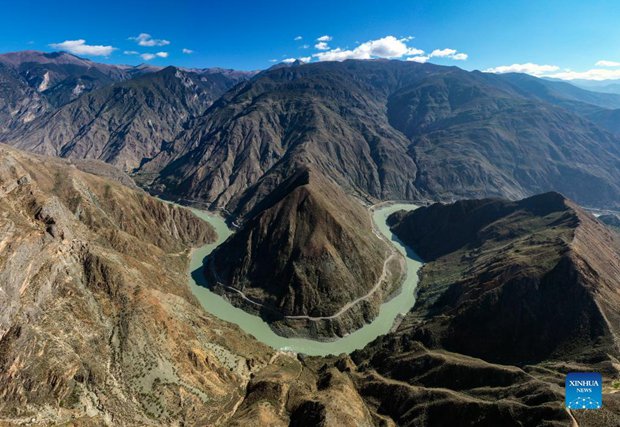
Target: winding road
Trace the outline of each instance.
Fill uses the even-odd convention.
[[[383,302],[376,317],[369,323],[344,336],[324,341],[299,336],[289,337],[278,335],[261,317],[243,310],[210,289],[204,273],[204,264],[210,253],[233,233],[220,215],[193,209],[195,214],[212,225],[218,234],[217,241],[192,250],[188,280],[190,288],[200,303],[207,312],[225,321],[238,325],[242,330],[275,349],[319,356],[348,353],[361,348],[381,335],[388,333],[393,327],[399,316],[409,311],[415,302],[415,291],[418,281],[417,272],[422,265],[421,261],[392,234],[386,223],[387,217],[395,211],[416,209],[417,205],[404,203],[387,204],[371,208],[373,231],[379,238],[390,243],[389,247],[392,252],[386,255],[382,277],[367,294],[347,304],[332,316],[324,316],[328,319],[341,315],[356,304],[374,294],[389,272],[388,266],[396,255],[405,263],[405,276],[399,291],[391,298]],[[248,297],[247,303],[261,305]],[[235,289],[230,288],[231,292],[240,293]]]
[[[405,269],[405,265],[403,257],[395,248],[391,242],[381,233],[377,230],[372,217],[372,213],[377,205],[374,205],[369,208],[371,225],[372,231],[380,240],[384,241],[389,249],[390,253],[384,261],[381,274],[372,289],[366,294],[344,305],[339,311],[332,315],[328,316],[319,316],[315,317],[306,315],[282,315],[286,319],[297,320],[320,321],[336,319],[357,304],[368,299],[381,288],[382,283],[386,280],[389,272],[388,267],[390,261],[398,257],[400,261],[401,269]],[[241,296],[242,299],[250,303],[259,307],[264,307],[277,313],[277,309],[265,305],[253,300],[242,291],[236,288],[227,285],[221,282],[218,273],[214,269],[213,273],[218,280],[216,284],[226,289],[234,292]]]

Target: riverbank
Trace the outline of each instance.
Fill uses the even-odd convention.
[[[398,210],[411,210],[417,208],[417,205],[396,203],[378,207],[374,206],[371,210],[374,226],[405,258],[406,274],[399,292],[381,305],[378,316],[370,323],[344,337],[328,342],[302,338],[287,338],[277,334],[259,317],[246,312],[234,306],[223,297],[210,291],[202,268],[208,255],[232,233],[223,218],[213,213],[192,209],[197,216],[211,224],[219,235],[217,241],[194,250],[192,254],[190,265],[189,284],[192,291],[200,302],[204,309],[223,320],[233,323],[262,342],[278,350],[321,356],[332,354],[350,353],[355,350],[362,348],[377,337],[389,332],[400,315],[409,311],[415,302],[415,291],[418,281],[418,271],[422,264],[416,255],[391,233],[386,223],[388,215]]]

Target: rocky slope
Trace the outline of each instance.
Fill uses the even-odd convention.
[[[0,62],[0,136],[16,126],[23,125],[30,122],[42,114],[50,108],[49,102],[34,89],[28,86],[18,74],[15,70]]]
[[[134,74],[126,67],[98,63],[63,52],[57,52],[47,53],[35,51],[20,51],[0,55],[0,62],[15,70],[18,74],[29,87],[42,94],[52,107],[58,108],[83,94],[119,81],[128,79]]]
[[[613,105],[617,97],[598,95],[549,82],[536,86],[537,79],[518,79],[425,64],[411,64],[398,61],[346,61],[342,63],[311,64],[272,68],[231,90],[210,107],[204,115],[188,122],[187,129],[138,170],[136,180],[151,190],[215,208],[224,208],[244,228],[218,252],[220,276],[211,279],[224,284],[217,289],[229,295],[244,308],[261,312],[281,334],[309,333],[315,335],[348,333],[362,318],[369,320],[376,309],[360,305],[355,320],[338,317],[341,322],[304,323],[289,329],[291,316],[328,317],[347,301],[332,294],[335,282],[354,300],[373,286],[373,275],[356,273],[349,275],[329,269],[318,275],[308,262],[327,267],[318,260],[296,261],[296,254],[308,253],[303,243],[291,237],[297,221],[306,222],[299,216],[297,187],[289,184],[300,169],[307,168],[329,178],[347,194],[369,201],[391,199],[447,199],[496,195],[515,198],[552,189],[563,191],[587,205],[616,205],[620,199],[620,145],[615,138],[566,107],[588,102]],[[285,202],[260,215],[274,193]],[[341,244],[333,246],[343,260],[347,245]],[[339,206],[319,207],[322,211],[339,210]],[[266,240],[273,234],[282,238]],[[274,271],[277,279],[267,279]]]
[[[5,134],[3,138],[15,146],[42,154],[79,159],[97,159],[110,163],[128,171],[138,168],[145,159],[155,156],[182,130],[184,123],[192,117],[203,113],[212,102],[237,82],[238,77],[216,72],[199,74],[169,67],[160,71],[143,75],[130,80],[110,85],[82,96],[57,110],[51,112],[24,126],[20,126]]]
[[[382,240],[372,233],[370,213],[357,201],[348,196],[331,181],[314,170],[305,168],[298,171],[278,187],[257,206],[256,211],[228,240],[215,250],[206,269],[215,290],[228,296],[235,303],[266,318],[275,330],[284,335],[302,335],[323,338],[352,332],[377,316],[379,306],[400,284],[402,272],[401,258]]]
[[[424,281],[415,313],[421,323],[417,328],[426,345],[433,345],[499,363],[533,363],[553,358],[584,360],[592,354],[616,353],[620,321],[620,302],[618,295],[620,284],[620,242],[601,224],[557,193],[549,193],[515,202],[497,200],[465,201],[446,206],[436,205],[394,218],[394,232],[431,263],[423,268]],[[521,303],[516,307],[510,303],[517,300]]]
[[[35,51],[20,51],[0,55],[0,135],[16,127],[23,126],[36,118],[65,104],[85,93],[107,86],[115,82],[127,79],[134,75],[129,68],[96,63],[64,52],[47,53]]]
[[[604,110],[598,110],[594,111],[589,114],[589,118],[603,128],[617,135],[620,134],[620,109],[614,109],[612,110],[606,109]]]
[[[213,230],[186,210],[160,202],[120,183],[123,174],[105,169],[100,177],[84,171],[84,164],[35,156],[0,145],[0,422],[4,425],[106,425],[353,426],[442,425],[455,422],[481,425],[564,426],[576,418],[581,426],[617,425],[620,403],[609,379],[618,377],[615,361],[619,355],[611,337],[617,335],[617,243],[599,223],[555,194],[517,203],[486,201],[422,209],[419,218],[438,235],[450,232],[462,246],[446,246],[429,258],[421,284],[419,303],[396,330],[349,357],[307,358],[271,350],[231,326],[202,311],[187,287],[188,247],[213,239]],[[548,307],[596,304],[583,312],[591,327],[574,331],[578,345],[560,356],[534,348],[543,360],[527,355],[510,366],[445,350],[443,346],[455,348],[445,337],[465,334],[470,329],[461,313],[476,311],[484,294],[501,292],[520,271],[500,262],[508,254],[521,257],[529,282],[521,282],[525,302],[548,296],[542,285],[531,285],[547,269],[561,276],[566,292],[557,292]],[[563,372],[582,369],[603,371],[605,380],[604,410],[568,414],[561,408]],[[312,174],[309,183],[281,193],[283,198],[270,197],[274,207],[301,191],[308,207],[328,203],[318,199],[326,184],[316,193]],[[513,320],[523,304],[490,297],[484,308]],[[482,240],[463,238],[445,223],[449,218],[477,231]],[[515,329],[511,345],[521,357],[532,333]],[[465,287],[469,298],[459,298],[457,308],[450,304],[456,291],[445,292],[447,281]],[[333,211],[322,211],[319,225],[328,219],[339,222]],[[257,211],[257,219],[279,210],[265,206]],[[415,225],[428,238],[415,240],[423,253],[430,234]],[[318,211],[301,209],[299,218],[311,218]],[[485,223],[468,218],[484,211]],[[476,282],[463,264],[475,266]],[[409,223],[409,216],[400,216],[399,224]],[[437,316],[425,319],[430,306]],[[571,264],[572,270],[549,266]],[[496,353],[486,351],[489,359],[499,359]],[[573,297],[581,286],[582,298]],[[550,315],[533,314],[548,321]],[[86,166],[96,173],[96,163]],[[491,281],[498,276],[507,283]]]
[[[605,409],[595,414],[572,412],[582,425],[606,425],[618,423],[620,403],[614,384],[620,375],[618,368],[620,323],[620,246],[617,236],[612,235],[603,225],[557,193],[549,193],[516,202],[493,200],[462,201],[449,205],[435,205],[406,214],[395,214],[392,218],[394,232],[429,262],[423,268],[416,306],[403,320],[396,332],[383,337],[353,356],[366,369],[375,370],[383,377],[378,382],[386,391],[397,386],[389,382],[395,380],[417,386],[411,389],[402,386],[404,400],[420,395],[417,387],[430,384],[455,388],[471,398],[471,413],[465,412],[466,417],[480,416],[485,424],[492,425],[507,416],[499,404],[494,403],[487,412],[481,409],[487,400],[483,391],[470,390],[481,386],[502,387],[509,384],[513,394],[518,389],[529,399],[527,413],[516,417],[534,425],[549,417],[562,426],[570,421],[552,401],[561,401],[564,374],[571,371],[601,371],[605,379]],[[376,393],[372,396],[401,419],[408,420],[412,415],[406,408],[384,400]],[[443,403],[432,415],[441,421]],[[505,393],[496,391],[493,400]]]
[[[620,423],[620,407],[617,329],[620,306],[618,298],[620,255],[617,242],[602,225],[558,194],[550,193],[517,202],[494,200],[474,200],[447,206],[437,205],[394,218],[396,232],[431,260],[424,268],[417,306],[405,317],[396,330],[348,357],[303,359],[302,366],[293,371],[292,365],[282,365],[285,373],[276,380],[259,376],[250,383],[248,396],[237,414],[252,426],[270,422],[276,425],[345,425],[351,418],[335,420],[334,414],[358,415],[352,420],[360,425],[441,426],[445,425],[514,426],[606,426]],[[568,371],[602,371],[604,378],[604,407],[597,411],[567,411],[563,408],[565,375]],[[307,385],[302,383],[303,378],[316,380],[312,404],[300,405],[286,420],[277,417],[277,396],[287,395],[286,408]],[[350,393],[351,384],[359,395],[347,395],[349,405],[334,412],[334,404],[343,405],[333,387]],[[472,337],[480,349],[467,345],[454,346],[445,338],[451,336]],[[557,351],[542,350],[536,334],[543,334]],[[245,408],[245,404],[259,400],[266,399],[262,410]],[[434,249],[437,240],[448,241],[453,237],[455,241]],[[499,336],[493,333],[495,324],[506,329]],[[557,339],[546,334],[549,327],[554,327]],[[571,309],[576,305],[582,308],[582,313]],[[532,320],[537,327],[527,329]]]
[[[68,161],[31,155],[0,145],[0,400],[0,424],[5,425],[240,425],[303,425],[375,426],[385,418],[370,410],[347,373],[339,371],[331,360],[307,360],[267,348],[231,325],[217,319],[202,310],[187,286],[188,248],[214,239],[213,229],[186,210],[159,201],[108,178],[84,172]]]
[[[620,151],[618,137],[602,129],[616,130],[604,119],[620,106],[618,95],[590,92],[564,83],[547,81],[523,75],[495,75],[427,64],[406,63],[399,61],[351,61],[275,67],[255,75],[227,70],[144,70],[98,64],[69,55],[23,52],[1,56],[0,65],[11,72],[0,72],[6,83],[0,113],[6,120],[2,140],[28,150],[74,158],[95,158],[138,172],[137,181],[155,191],[244,215],[302,164],[314,164],[315,169],[333,178],[346,192],[374,200],[427,198],[438,200],[492,196],[516,198],[551,190],[557,190],[587,206],[618,208]],[[73,87],[76,76],[92,79],[93,87],[69,98],[52,95],[52,87]],[[57,76],[42,86],[45,74]]]
[[[265,195],[283,180],[296,163],[311,164],[321,172],[330,176],[349,193],[380,199],[450,199],[494,195],[515,198],[550,190],[559,190],[583,204],[615,206],[620,198],[618,168],[620,157],[618,138],[602,130],[569,107],[577,103],[603,108],[586,102],[614,105],[619,100],[585,96],[577,87],[577,94],[558,89],[544,93],[512,78],[426,64],[405,63],[400,61],[345,61],[341,63],[317,63],[268,70],[226,94],[163,151],[143,166],[140,181],[154,189],[219,207],[244,215],[256,201],[252,196],[259,188]]]
[[[384,113],[386,89],[373,87],[367,80],[386,78],[386,86],[395,79],[379,66],[356,62],[345,65],[334,63],[272,69],[264,72],[224,96],[202,117],[191,123],[188,130],[179,136],[168,150],[144,165],[142,170],[160,176],[153,182],[150,174],[144,182],[155,189],[172,192],[217,206],[246,211],[256,202],[255,193],[267,194],[296,169],[296,164],[314,164],[315,169],[329,176],[349,192],[386,198],[416,197],[418,193],[414,185],[416,165],[406,153],[407,140],[390,126]]]
[[[188,247],[213,240],[213,229],[183,208],[175,207],[119,183],[120,171],[112,181],[109,168],[100,176],[84,172],[69,161],[36,156],[0,144],[0,425],[136,425],[314,425],[322,420],[327,425],[350,426],[374,426],[383,417],[373,412],[359,395],[351,378],[325,359],[307,360],[268,348],[234,327],[204,312],[187,287]]]
[[[266,364],[271,352],[232,327],[205,314],[187,288],[188,247],[214,239],[213,230],[188,211],[158,201],[141,192],[81,171],[64,161],[29,156],[0,145],[0,341],[0,422],[41,424],[73,422],[84,425],[147,425],[172,423],[209,424],[226,418],[244,394],[244,386],[254,365]]]

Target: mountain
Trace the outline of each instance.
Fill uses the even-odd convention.
[[[237,401],[243,397],[252,364],[264,367],[271,355],[270,351],[233,327],[203,312],[187,286],[188,248],[214,240],[214,230],[186,209],[175,207],[111,180],[80,171],[67,161],[35,156],[0,146],[0,281],[0,423],[11,425],[27,422],[31,424],[138,425],[168,424],[180,421],[191,424],[211,424],[221,417],[226,418]]]
[[[108,165],[104,177],[81,171],[72,161],[36,156],[0,144],[0,281],[3,285],[0,300],[0,422],[4,425],[240,425],[310,425],[321,420],[332,426],[373,426],[381,416],[372,411],[357,391],[353,380],[329,359],[309,360],[269,348],[232,326],[203,311],[187,285],[187,269],[190,247],[214,240],[213,229],[185,209],[162,202],[107,177],[112,169]]]
[[[13,127],[30,122],[47,111],[50,107],[47,101],[37,90],[30,87],[28,85],[14,69],[0,62],[0,135],[6,132]]]
[[[620,109],[615,109],[613,110],[600,110],[591,112],[588,117],[602,128],[603,128],[617,135],[620,135]]]
[[[616,79],[610,80],[604,80],[600,81],[592,80],[576,80],[570,81],[574,85],[590,91],[604,93],[620,94],[620,80]]]
[[[82,94],[130,77],[131,73],[122,67],[97,63],[62,52],[47,53],[35,51],[23,51],[0,54],[0,137],[7,131],[30,122],[46,113],[55,109],[78,97]]]
[[[24,125],[47,113],[52,113],[84,95],[126,81],[162,71],[163,67],[144,64],[138,66],[114,65],[98,63],[64,52],[55,52],[49,53],[34,51],[23,51],[0,54],[0,120],[0,138],[6,141],[5,133],[18,127],[17,134],[26,133],[28,128]],[[215,68],[210,69],[180,70],[184,74],[201,76],[196,81],[204,80],[203,89],[211,90],[207,97],[211,101],[237,82],[249,78],[251,73]],[[56,125],[71,128],[70,133],[78,133],[83,125],[79,120],[76,124],[70,123],[56,123]],[[198,91],[195,96],[203,96],[203,92]],[[55,120],[65,120],[68,118],[58,117]],[[116,113],[124,113],[120,107]],[[156,119],[156,111],[151,119]],[[54,141],[62,145],[64,141]],[[89,108],[82,104],[80,108]],[[157,97],[157,92],[150,95]],[[91,104],[96,102],[91,99]]]
[[[577,86],[565,82],[540,79],[523,74],[507,74],[503,77],[508,79],[518,88],[526,93],[542,100],[565,108],[576,113],[593,122],[602,129],[617,135],[620,133],[620,127],[618,119],[620,118],[620,93],[605,91],[596,91],[597,86]]]
[[[394,230],[428,258],[421,279],[418,303],[390,333],[350,356],[310,357],[274,350],[202,310],[186,283],[189,248],[213,240],[213,229],[185,209],[156,200],[141,191],[121,184],[127,180],[122,172],[100,162],[43,157],[0,145],[0,282],[5,284],[0,295],[0,418],[1,424],[156,425],[302,426],[309,425],[368,426],[446,425],[455,422],[482,425],[563,426],[574,420],[585,426],[617,425],[620,402],[610,380],[617,376],[617,348],[610,338],[618,326],[618,243],[598,222],[559,195],[551,193],[519,202],[492,200],[465,201],[446,206],[436,205],[393,217]],[[365,228],[368,220],[354,200],[344,199],[340,214],[327,208],[343,193],[315,171],[302,169],[277,193],[268,195],[238,232],[244,236],[262,231],[254,225],[277,211],[283,220],[279,229],[272,220],[262,223],[286,237],[294,220],[304,227],[317,225],[312,241],[338,243],[354,233],[345,218]],[[536,345],[529,350],[523,340],[531,340],[536,331],[517,328],[503,335],[514,339],[507,348],[493,350],[483,342],[479,350],[461,343],[454,347],[448,337],[466,336],[475,329],[488,338],[490,325],[475,323],[463,313],[493,316],[504,327],[538,316],[537,331],[573,307],[583,308],[581,316],[556,328],[559,356]],[[604,373],[604,409],[597,411],[565,411],[562,407],[564,373],[587,369]],[[429,306],[441,317],[424,320]],[[341,221],[345,236],[330,235]],[[468,355],[478,350],[491,361]],[[579,320],[588,320],[587,327],[574,329]],[[299,214],[283,207],[287,203],[300,209]],[[430,241],[446,242],[437,251]],[[329,240],[316,239],[320,230]],[[514,365],[492,361],[509,359]],[[547,310],[536,310],[535,300]],[[443,347],[459,348],[465,355]],[[309,236],[301,229],[296,236]]]
[[[315,338],[331,338],[335,335],[342,336],[361,327],[377,315],[379,306],[398,288],[403,273],[402,260],[391,248],[373,233],[370,215],[366,208],[346,194],[327,178],[312,169],[301,169],[282,183],[257,206],[255,215],[251,217],[224,243],[215,250],[205,270],[216,291],[229,297],[234,303],[259,314],[268,321],[275,330],[286,336],[303,335]]]
[[[367,241],[373,238],[371,226],[356,220],[354,230],[337,233],[334,227],[347,230],[333,219],[345,205],[349,218],[362,218],[361,206],[353,207],[346,194],[369,203],[379,200],[454,199],[498,194],[515,198],[556,188],[588,205],[607,204],[613,206],[620,200],[620,146],[617,139],[564,107],[545,101],[518,85],[514,79],[451,68],[394,61],[346,61],[342,63],[301,64],[270,69],[233,88],[214,103],[204,115],[189,121],[185,130],[153,158],[144,162],[135,176],[139,183],[154,192],[227,211],[241,229],[217,250],[207,268],[216,290],[244,309],[260,314],[278,333],[326,338],[350,332],[375,317],[378,305],[390,294],[390,286],[377,299],[360,304],[342,316],[339,310],[372,290],[379,272],[377,251],[369,251]],[[341,262],[354,254],[360,265]],[[344,237],[324,239],[322,234]]]
[[[115,82],[127,79],[131,76],[129,70],[123,67],[98,63],[63,52],[57,52],[47,53],[35,51],[20,51],[0,55],[0,63],[14,70],[29,87],[42,94],[52,107],[57,108],[76,98],[81,94],[103,87]]]
[[[202,114],[211,103],[243,77],[228,73],[204,72],[200,74],[188,72],[169,66],[161,71],[147,73],[125,81],[115,83],[83,95],[69,103],[5,134],[4,139],[17,147],[42,154],[80,159],[85,158],[102,160],[129,171],[139,167],[143,159],[153,157],[183,129],[184,123],[192,117]]]
[[[563,106],[569,109],[574,109],[578,111],[579,106],[583,108],[587,106],[594,106],[609,109],[615,109],[620,108],[620,94],[604,93],[585,89],[565,81],[541,78],[537,78],[527,74],[515,73],[508,73],[499,76],[500,79],[508,82],[520,91],[525,94],[553,104]]]
[[[346,61],[339,63],[315,63],[267,70],[231,90],[210,107],[204,115],[189,122],[186,129],[155,157],[145,162],[135,178],[151,190],[229,210],[239,217],[245,215],[257,201],[254,194],[269,194],[298,163],[313,164],[318,171],[331,177],[348,193],[375,200],[426,198],[436,200],[490,196],[520,197],[551,190],[561,191],[582,204],[596,206],[616,206],[620,197],[620,146],[617,138],[561,104],[567,99],[578,99],[585,106],[585,91],[560,85],[564,98],[547,99],[524,83],[515,83],[515,77],[464,71],[457,68],[397,61]],[[610,104],[618,100],[593,94],[589,102],[605,98]]]
[[[143,166],[140,172],[147,174],[143,183],[153,189],[177,194],[189,199],[199,199],[214,206],[225,206],[229,211],[251,209],[255,193],[267,194],[277,186],[298,163],[313,163],[318,171],[329,176],[351,193],[370,194],[385,198],[415,198],[419,194],[414,185],[416,165],[406,153],[408,142],[402,134],[390,127],[384,112],[386,91],[372,86],[365,79],[375,72],[376,82],[384,79],[387,86],[393,79],[382,75],[384,65],[360,62],[311,64],[268,70],[232,90],[215,103],[204,116],[197,119],[164,151]],[[252,200],[248,206],[239,206],[239,199]]]
[[[613,230],[620,232],[620,218],[617,214],[613,214],[609,213],[610,214],[604,214],[598,217],[598,220],[603,223],[610,227]]]
[[[190,247],[214,240],[214,230],[186,209],[167,204],[108,178],[81,171],[70,161],[37,156],[0,145],[0,281],[3,285],[0,299],[0,422],[4,425],[63,425],[250,425],[262,422],[277,425],[307,423],[315,407],[334,424],[348,426],[373,424],[372,414],[345,373],[319,372],[320,366],[304,364],[294,356],[268,348],[234,327],[204,312],[187,286],[187,268]],[[111,166],[104,166],[106,175],[110,175]],[[315,385],[322,381],[321,391]]]
[[[217,69],[187,70],[170,68],[143,74],[135,68],[97,64],[68,54],[6,54],[3,64],[7,67],[3,114],[12,118],[1,140],[19,147],[57,156],[100,159],[136,173],[136,181],[153,191],[215,208],[225,208],[239,218],[245,216],[261,198],[276,188],[300,164],[314,164],[317,171],[334,179],[346,192],[367,200],[446,200],[490,196],[520,197],[551,190],[559,191],[587,206],[613,208],[618,206],[620,144],[613,125],[613,109],[620,107],[620,95],[590,92],[566,83],[545,80],[518,74],[496,75],[433,65],[381,60],[299,64],[273,68],[256,74]],[[97,86],[65,105],[47,89],[39,93],[40,77],[29,82],[19,71],[23,67],[33,76],[55,69],[80,71],[73,74],[63,70],[63,82],[80,73],[97,73]],[[71,83],[57,83],[54,87],[76,87]]]
[[[432,199],[479,197],[494,195],[515,198],[551,190],[560,191],[586,205],[602,203],[614,205],[618,203],[618,190],[614,182],[618,170],[619,148],[617,139],[586,120],[565,109],[527,97],[518,96],[503,85],[496,84],[498,76],[475,73],[470,74],[457,70],[446,75],[435,74],[421,84],[392,96],[388,110],[393,125],[407,135],[413,143],[410,149],[420,170],[415,185]]]
[[[409,424],[424,417],[427,423],[438,424],[447,408],[462,407],[463,424],[501,425],[510,410],[498,403],[506,391],[497,390],[510,384],[511,392],[523,396],[528,414],[512,415],[526,424],[545,424],[530,417],[565,419],[558,426],[568,423],[568,416],[560,414],[564,375],[572,371],[598,371],[606,378],[605,401],[610,405],[603,412],[595,415],[573,413],[581,425],[604,425],[618,421],[618,398],[613,394],[612,379],[618,376],[616,361],[619,354],[620,314],[620,241],[591,216],[557,193],[547,193],[516,202],[494,199],[460,201],[449,205],[436,204],[407,213],[396,213],[390,219],[394,233],[425,259],[415,307],[407,314],[394,333],[381,337],[352,356],[362,369],[378,373],[372,396],[397,423]],[[444,397],[439,389],[435,391],[437,404],[416,406],[422,394],[420,387],[445,387],[460,390]],[[394,401],[384,396],[400,396]],[[546,403],[551,400],[559,401],[557,405]],[[494,404],[486,409],[489,398]]]
[[[603,355],[616,353],[620,331],[620,282],[620,240],[589,215],[557,193],[548,193],[515,202],[497,200],[463,201],[447,206],[437,204],[392,218],[394,232],[430,264],[423,268],[424,280],[414,312],[417,319],[416,331],[426,344],[504,364],[525,364],[550,359],[590,361],[594,363]],[[519,300],[518,307],[509,302]]]

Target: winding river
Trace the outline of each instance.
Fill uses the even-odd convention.
[[[232,233],[220,216],[208,212],[192,209],[197,216],[211,224],[216,230],[218,237],[217,241],[194,250],[191,258],[189,283],[192,291],[199,300],[205,310],[223,320],[236,324],[244,331],[264,343],[276,349],[319,356],[334,354],[349,353],[362,348],[377,337],[389,332],[398,316],[407,312],[413,307],[415,300],[415,289],[418,283],[418,271],[422,264],[419,258],[392,233],[386,223],[388,216],[397,210],[412,210],[418,207],[412,204],[391,204],[374,209],[372,218],[378,231],[389,239],[396,248],[406,257],[407,275],[398,295],[381,305],[379,315],[370,323],[358,330],[344,337],[328,342],[323,342],[300,338],[288,338],[277,335],[260,317],[248,313],[232,305],[225,299],[209,290],[203,272],[203,261],[216,247],[227,239]]]

